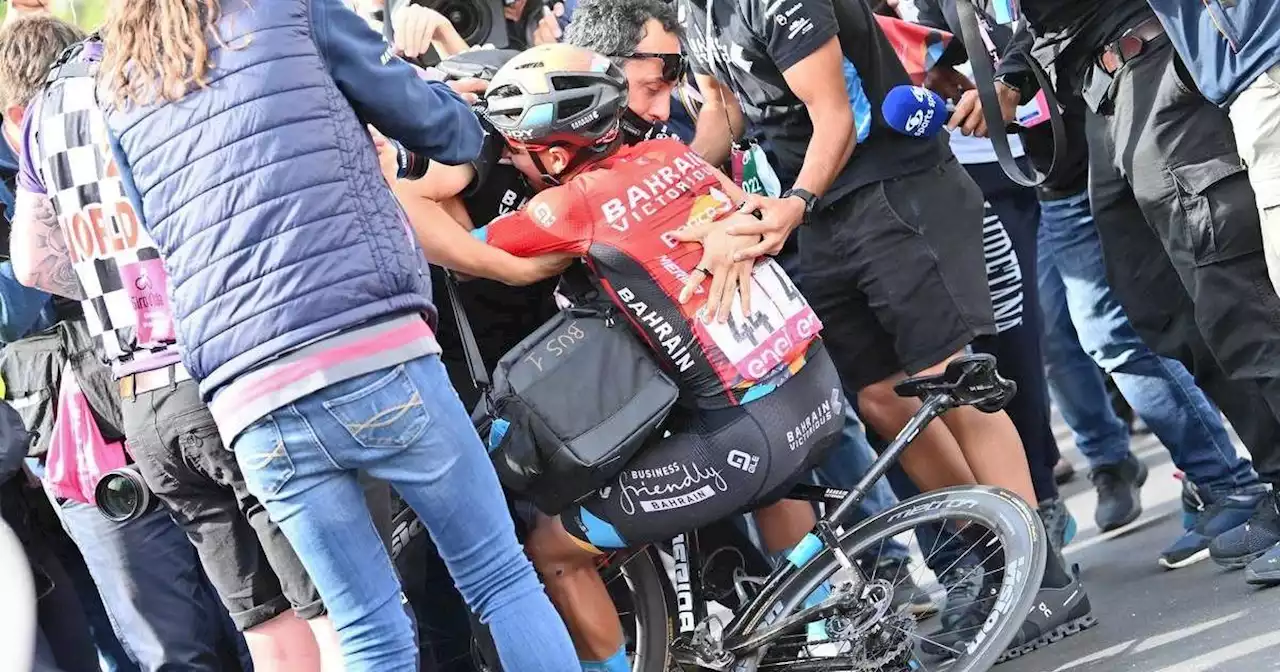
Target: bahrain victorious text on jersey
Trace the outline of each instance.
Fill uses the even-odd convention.
[[[706,297],[700,294],[684,306],[678,302],[679,292],[703,253],[699,244],[677,242],[671,234],[683,227],[721,218],[734,212],[736,206],[722,190],[717,172],[688,147],[672,139],[657,139],[624,148],[563,185],[538,193],[523,210],[504,215],[476,233],[488,243],[522,257],[566,251],[583,255],[602,285],[668,370],[679,377],[682,388],[708,407],[736,405],[752,398],[745,392],[758,385],[775,386],[788,377],[821,329],[821,323],[786,273],[770,258],[760,260],[753,271],[751,315],[744,315],[737,297],[728,322],[707,324],[698,316]]]

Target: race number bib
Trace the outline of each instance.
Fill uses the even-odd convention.
[[[750,307],[752,312],[749,316],[742,312],[740,297],[735,296],[730,316],[726,322],[699,323],[742,376],[749,381],[760,380],[779,366],[793,360],[822,328],[820,320],[782,268],[772,259],[763,259],[753,269]]]

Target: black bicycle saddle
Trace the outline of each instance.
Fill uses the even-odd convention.
[[[1014,382],[1004,378],[998,373],[996,358],[988,354],[971,354],[961,356],[950,362],[945,371],[940,374],[908,378],[895,385],[895,393],[903,397],[914,397],[924,400],[932,396],[944,395],[950,398],[952,406],[971,405],[984,412],[992,413],[1002,409],[1016,393],[1017,387]]]

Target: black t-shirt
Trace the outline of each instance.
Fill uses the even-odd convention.
[[[677,0],[692,67],[697,72],[712,75],[735,92],[756,136],[771,150],[773,166],[784,186],[791,186],[801,169],[814,130],[806,109],[786,83],[782,73],[820,48],[832,38],[838,36],[847,63],[852,65],[860,81],[860,105],[855,104],[855,131],[860,139],[849,162],[823,199],[828,203],[860,186],[929,168],[951,155],[945,138],[917,139],[894,132],[885,122],[880,109],[887,92],[895,86],[911,83],[894,49],[877,26],[872,12],[863,0]],[[708,51],[706,21],[708,1],[713,15],[711,39],[716,48]]]

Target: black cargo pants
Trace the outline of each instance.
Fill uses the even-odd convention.
[[[1135,329],[1155,352],[1183,361],[1208,395],[1226,414],[1251,452],[1257,471],[1266,482],[1280,484],[1280,300],[1270,282],[1264,256],[1256,201],[1239,157],[1227,113],[1201,97],[1165,36],[1148,43],[1146,51],[1110,76],[1096,66],[1086,78],[1085,97],[1090,109],[1086,127],[1090,153],[1090,197],[1110,281]]]

